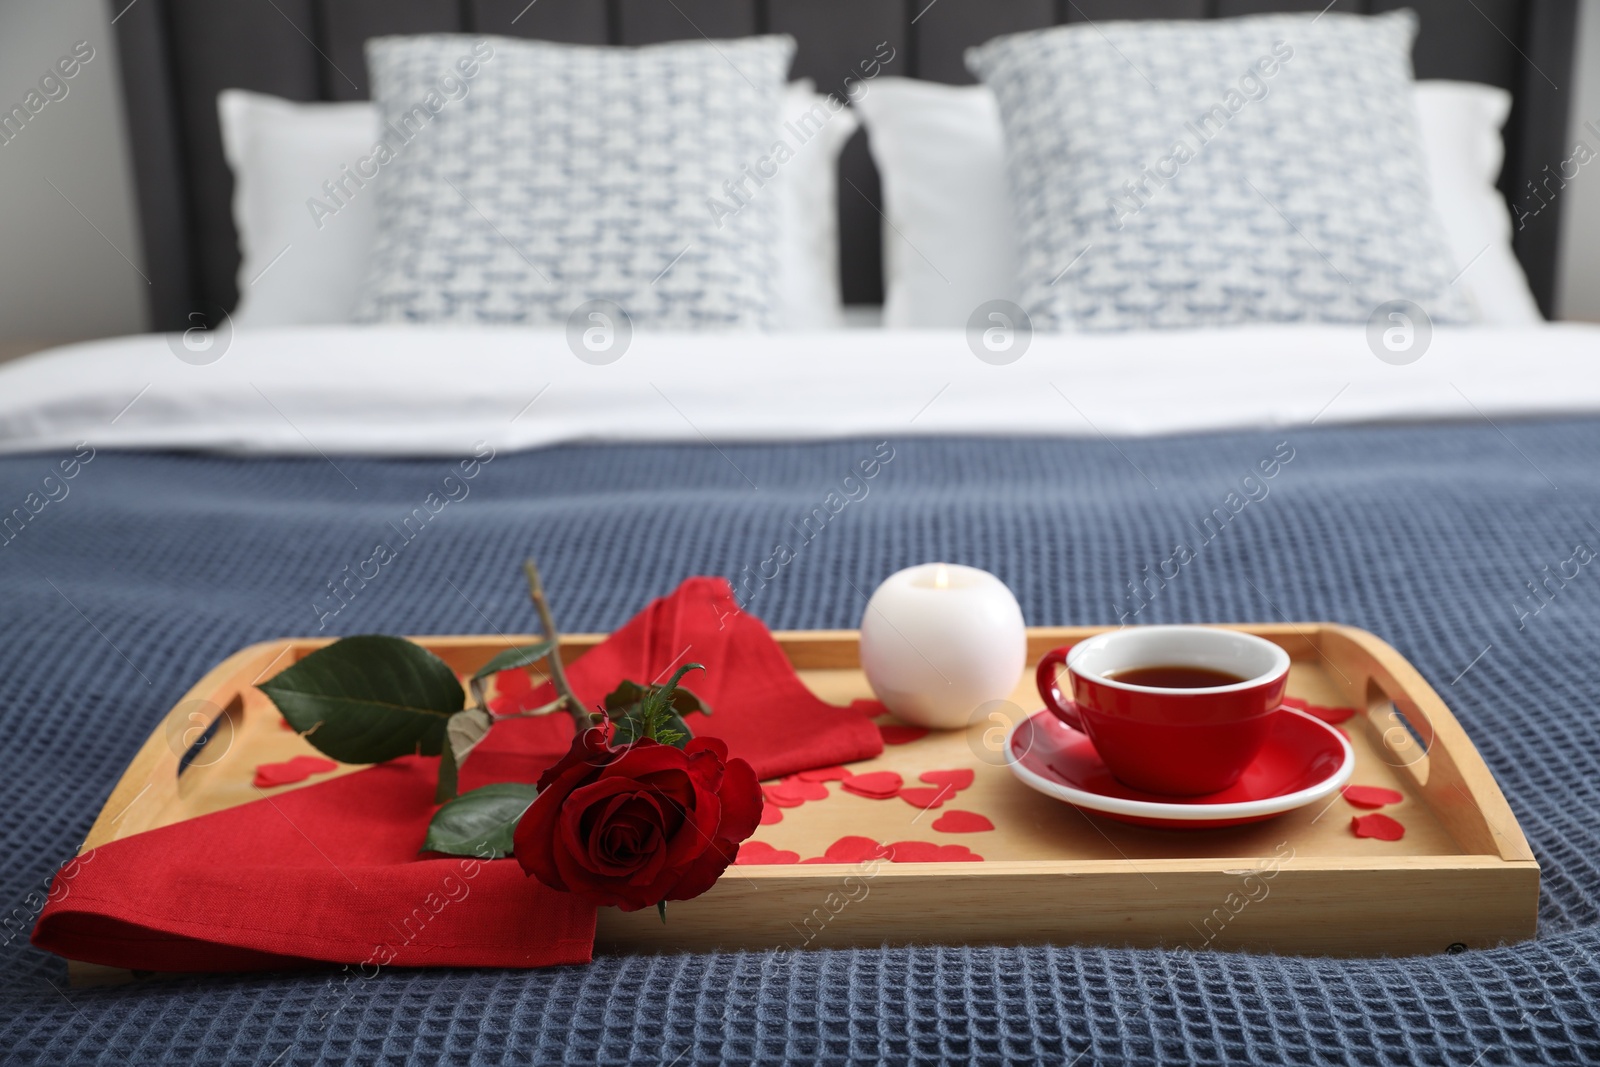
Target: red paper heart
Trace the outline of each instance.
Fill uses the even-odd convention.
[[[793,776],[803,781],[810,782],[842,781],[851,777],[853,773],[841,766],[832,766],[803,771]]]
[[[919,775],[920,780],[935,785],[948,785],[955,791],[963,790],[971,786],[974,780],[974,771],[968,767],[959,769],[925,771]]]
[[[924,788],[918,787],[902,788],[899,793],[900,798],[915,807],[926,810],[938,807],[955,795],[955,791],[946,784],[935,787]]]
[[[782,780],[780,784],[774,788],[781,790],[785,795],[798,797],[804,800],[826,800],[830,795],[826,786],[819,782],[814,782],[802,779],[797,776],[791,776]]]
[[[926,728],[896,724],[879,724],[878,729],[885,744],[899,745],[910,743],[925,736],[930,732]]]
[[[947,833],[966,833],[990,831],[995,828],[993,823],[983,815],[962,810],[953,809],[938,817],[931,825],[934,830]]]
[[[783,820],[783,816],[781,808],[775,805],[769,804],[764,804],[759,822],[760,825],[771,825],[779,823]]]
[[[267,788],[300,782],[314,775],[334,770],[340,765],[334,761],[319,757],[300,755],[286,761],[275,763],[264,763],[257,766],[253,782],[257,788]]]
[[[874,839],[860,836],[844,836],[832,843],[825,851],[823,856],[806,862],[856,863],[882,857],[888,854],[886,848]]]
[[[1404,800],[1404,795],[1394,790],[1380,787],[1356,785],[1350,785],[1343,789],[1343,796],[1349,803],[1357,807],[1371,809],[1380,808],[1386,805],[1397,804]]]
[[[858,699],[851,702],[849,706],[850,710],[855,711],[870,719],[888,713],[888,709],[879,701],[868,699]]]
[[[983,857],[971,852],[966,846],[954,844],[941,845],[923,841],[904,841],[890,844],[891,860],[898,863],[935,862],[981,862]]]
[[[786,808],[798,807],[805,803],[805,798],[784,791],[781,785],[762,785],[762,792],[768,804]]]
[[[903,841],[891,844],[891,861],[899,863],[924,862],[934,862],[938,852],[938,847],[935,843],[915,841]]]
[[[1400,822],[1388,816],[1377,813],[1352,818],[1351,826],[1354,836],[1389,841],[1398,841],[1404,836],[1405,828]]]
[[[797,852],[777,849],[763,841],[749,840],[740,845],[735,865],[760,865],[795,864],[801,860]]]
[[[873,799],[887,799],[899,794],[904,781],[898,773],[891,771],[877,771],[861,775],[855,775],[841,783],[843,789],[854,794]]]

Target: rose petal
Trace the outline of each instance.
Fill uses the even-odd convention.
[[[762,865],[795,864],[801,860],[797,852],[778,849],[762,841],[750,840],[743,843],[739,848],[735,865]]]
[[[771,825],[779,823],[783,820],[783,815],[780,807],[772,804],[767,804],[763,806],[759,821],[759,825]]]
[[[856,795],[874,799],[888,799],[898,794],[903,786],[903,779],[898,773],[891,771],[878,771],[860,775],[855,775],[841,783],[843,789]]]
[[[826,786],[821,783],[801,779],[797,776],[791,776],[782,780],[778,787],[788,794],[800,797],[805,800],[827,800],[830,794]]]
[[[716,755],[719,761],[725,763],[729,760],[727,743],[720,738],[709,736],[690,737],[685,744],[683,751],[687,754],[693,754],[701,752],[710,752]]]
[[[1371,809],[1380,808],[1386,805],[1401,803],[1405,798],[1402,793],[1387,788],[1361,785],[1348,785],[1343,790],[1343,796],[1349,803],[1357,807]]]
[[[563,797],[580,781],[605,764],[611,757],[608,742],[612,730],[610,722],[606,722],[575,734],[568,751],[560,760],[542,773],[537,785],[541,797],[555,790]]]
[[[738,846],[726,840],[718,840],[700,854],[682,874],[661,899],[670,900],[685,900],[694,898],[710,889],[736,859]],[[647,897],[637,904],[621,910],[638,910],[650,906]]]
[[[920,780],[935,785],[950,785],[954,791],[964,790],[972,785],[976,773],[970,768],[948,770],[933,770],[924,772],[919,775]]]
[[[938,807],[955,795],[955,791],[946,784],[936,787],[916,787],[902,788],[898,794],[900,798],[914,807],[926,810]]]
[[[851,777],[853,773],[841,766],[832,766],[803,771],[791,777],[807,782],[843,781]]]
[[[291,732],[297,732],[292,724],[285,718],[280,717],[279,724],[280,728]]]
[[[593,826],[616,810],[616,805],[635,800],[649,815],[658,835],[666,836],[666,816],[656,796],[641,791],[636,780],[612,779],[582,785],[572,791],[561,804],[552,843],[556,863],[570,884],[575,878],[579,884],[588,879],[609,882],[620,873],[610,870],[592,854],[590,836]],[[635,860],[620,876],[629,880],[640,878],[646,881],[654,878],[666,863],[666,857],[658,850],[652,854]]]
[[[892,862],[901,863],[932,862],[982,862],[983,857],[971,852],[965,845],[951,844],[938,845],[934,843],[918,841],[894,842],[888,846]]]
[[[952,809],[939,816],[931,825],[934,830],[947,833],[966,833],[990,831],[995,829],[994,824],[983,815],[963,810]]]
[[[664,745],[649,739],[641,739],[617,751],[598,771],[597,780],[620,778],[638,781],[647,776],[666,773],[685,779],[678,786],[693,791],[686,780],[689,776],[689,769],[694,763],[693,754],[670,745]],[[699,762],[709,764],[720,762],[704,756]]]
[[[577,822],[587,833],[583,855],[595,874],[610,878],[629,878],[637,874],[653,855],[662,850],[664,818],[659,803],[646,793],[617,793],[589,808]]]
[[[726,764],[720,797],[722,804],[722,818],[716,830],[718,838],[737,843],[752,835],[760,823],[765,806],[753,768],[744,759],[730,758]]]
[[[1378,813],[1353,817],[1351,824],[1352,831],[1356,837],[1372,838],[1387,841],[1398,841],[1404,836],[1405,830],[1403,825],[1391,817]]]
[[[313,775],[335,770],[340,765],[332,760],[313,756],[301,755],[282,762],[260,764],[256,767],[253,783],[257,788],[270,788],[303,781]]]
[[[897,745],[909,743],[926,736],[930,731],[926,728],[896,724],[879,724],[878,729],[885,744]]]

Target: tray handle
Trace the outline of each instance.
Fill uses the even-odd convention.
[[[1510,862],[1534,858],[1499,788],[1466,733],[1440,697],[1415,668],[1388,644],[1367,632],[1341,627],[1325,629],[1319,651],[1345,674],[1355,703],[1366,712],[1361,718],[1386,762],[1421,795],[1464,852],[1498,856]]]

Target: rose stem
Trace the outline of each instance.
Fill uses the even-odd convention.
[[[546,659],[554,687],[560,695],[559,701],[564,702],[580,732],[592,725],[592,719],[575,696],[566,677],[560,651],[559,635],[546,599],[538,569],[532,559],[524,561],[524,570],[527,577],[530,596],[539,616],[544,637],[551,642],[552,648]]]
[[[558,696],[555,700],[539,707],[515,713],[511,717],[539,717],[568,708],[567,698]]]

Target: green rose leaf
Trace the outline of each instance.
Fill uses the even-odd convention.
[[[700,664],[687,664],[679,669],[667,684],[643,686],[628,680],[622,681],[605,699],[606,713],[615,726],[614,744],[625,745],[646,737],[682,749],[693,734],[681,716],[696,711],[709,715],[711,709],[693,693],[676,685],[678,681],[688,670],[704,670]]]
[[[488,733],[494,723],[493,717],[484,709],[475,707],[463,710],[450,717],[446,726],[446,743],[442,751],[435,802],[441,803],[457,796],[459,769],[465,762],[469,754]]]
[[[537,795],[537,786],[523,783],[497,783],[475,789],[443,805],[435,814],[430,824],[422,851],[476,857],[481,859],[500,858],[512,854],[512,836],[515,826]]]
[[[612,741],[614,745],[620,746],[634,743],[646,734],[646,725],[642,716],[636,710],[620,713],[613,721],[615,730]],[[661,743],[683,748],[692,735],[686,723],[677,714],[670,714],[659,719],[655,728],[655,739]]]
[[[608,713],[614,711],[625,712],[643,703],[647,697],[665,688],[661,686],[641,686],[629,680],[623,680],[605,699],[604,704]],[[708,716],[712,714],[711,707],[689,689],[679,686],[674,688],[670,705],[679,717],[698,711]]]
[[[624,712],[628,709],[638,705],[646,695],[647,689],[629,680],[622,680],[615,689],[604,698],[604,705],[607,712],[617,711]]]
[[[447,722],[464,707],[464,694],[455,673],[442,660],[410,641],[385,635],[363,635],[345,638],[312,653],[259,686],[298,733],[326,755],[341,762],[367,764],[413,754],[438,755],[444,748]]]
[[[693,692],[686,688],[679,686],[674,689],[670,703],[672,707],[680,717],[696,711],[710,717],[712,713],[711,707]]]
[[[473,680],[484,679],[500,672],[530,665],[548,656],[555,647],[555,642],[548,640],[544,640],[533,644],[509,649],[498,654],[489,661],[472,676]]]

